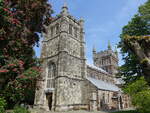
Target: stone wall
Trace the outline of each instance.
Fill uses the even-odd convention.
[[[110,83],[114,83],[114,79],[109,73],[101,71],[88,65],[87,66],[87,77],[91,77],[97,79]]]
[[[76,108],[77,110],[77,106],[79,110],[81,108],[79,108],[82,104],[83,106],[82,99],[82,87],[81,87],[84,81],[70,78],[66,77],[59,77],[57,80],[57,89],[56,98],[57,96],[56,105],[56,111],[67,111],[67,110]]]
[[[84,22],[81,18],[79,21],[70,16],[68,12],[68,7],[64,6],[61,13],[55,18],[47,28],[48,32],[44,36],[41,55],[42,71],[41,76],[42,80],[38,81],[38,86],[36,92],[35,105],[45,110],[49,111],[49,100],[48,94],[52,94],[52,110],[57,111],[80,110],[80,109],[97,111],[95,110],[106,110],[114,108],[119,104],[111,98],[114,97],[114,92],[98,89],[85,78],[90,77],[110,83],[114,84],[114,80],[113,75],[101,69],[96,68],[86,65],[85,50],[84,31],[83,26]],[[103,56],[103,55],[107,54],[111,55],[111,51],[95,54],[94,58]],[[49,64],[54,64],[56,69],[55,69],[54,77],[50,70]],[[52,83],[54,83],[54,87],[48,87],[47,84],[49,79],[52,79]],[[127,97],[124,97],[125,101]],[[116,62],[111,62],[114,64]],[[47,78],[50,76],[52,78]],[[94,61],[95,64],[95,58]]]
[[[98,110],[97,107],[98,109],[97,96],[97,88],[87,80],[86,79],[86,83],[85,81],[88,91],[87,89],[87,95],[86,93],[87,98],[88,110],[93,111],[97,111]]]
[[[87,94],[88,98],[89,110],[91,111],[95,111],[99,110],[101,111],[105,110],[103,111],[108,110],[117,110],[118,108],[118,99],[113,99],[115,93],[117,94],[119,93],[111,91],[105,90],[103,90],[99,89],[92,84],[88,81],[87,80],[87,84],[88,92]]]
[[[116,92],[103,90],[98,90],[98,107],[99,105],[98,109],[101,110],[114,110],[118,109],[118,105],[115,104],[113,98],[112,100],[113,94]]]

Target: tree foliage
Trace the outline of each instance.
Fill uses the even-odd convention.
[[[127,93],[130,94],[132,100],[132,104],[135,105],[140,112],[141,113],[149,113],[150,111],[150,106],[149,108],[150,104],[150,88],[148,84],[145,80],[144,77],[141,77],[141,78],[137,80],[132,83],[131,83],[123,90]]]
[[[6,101],[4,98],[0,98],[0,113],[5,113]]]
[[[141,65],[142,72],[147,81],[150,83],[150,74],[149,76],[150,72],[150,36],[128,36],[124,37],[124,43],[128,46],[132,53],[136,55],[137,57],[138,62],[140,62],[140,67]]]
[[[125,37],[130,36],[146,36],[150,34],[150,28],[149,21],[150,19],[148,15],[149,9],[146,8],[149,7],[150,7],[150,0],[147,1],[149,2],[147,2],[139,8],[139,11],[126,26],[123,27],[122,32],[120,36],[121,40],[119,43],[119,47],[121,48],[121,51],[123,55],[123,59],[125,62],[125,64],[120,67],[119,70],[119,76],[122,76],[126,82],[127,83],[133,82],[135,80],[139,78],[139,77],[144,75],[143,66],[141,65],[141,61],[140,61],[135,53],[130,45],[131,43],[129,42],[132,40],[128,40],[124,41]],[[130,44],[127,44],[128,41]],[[147,47],[147,45],[144,46]]]
[[[150,23],[149,24],[150,20],[150,0],[148,0],[145,4],[139,7],[139,12],[141,17],[142,15],[142,18],[148,22],[149,25]]]
[[[33,46],[37,45],[38,47],[38,41],[39,43],[40,36],[38,33],[46,32],[45,27],[45,25],[48,25],[51,20],[51,14],[52,12],[50,4],[48,4],[48,0],[4,0],[0,2],[0,56],[0,78],[2,83],[0,83],[1,85],[0,89],[2,90],[1,92],[1,96],[5,97],[7,101],[7,103],[12,103],[8,106],[12,105],[12,108],[16,103],[25,102],[32,103],[34,98],[35,82],[38,78],[36,77],[38,76],[40,71],[38,62],[34,55],[34,53]],[[29,96],[33,96],[31,97],[29,99]]]
[[[119,46],[123,55],[123,58],[125,62],[125,64],[121,66],[119,71],[120,76],[124,76],[123,77],[127,84],[126,83],[125,92],[127,93],[131,96],[132,102],[132,103],[140,112],[141,113],[150,113],[150,66],[150,19],[150,0],[148,0],[146,3],[139,8],[139,11],[126,26],[123,27],[122,33],[120,36],[121,40],[119,44]]]

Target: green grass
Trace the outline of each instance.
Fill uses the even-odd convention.
[[[140,113],[134,110],[129,110],[131,111],[123,111],[111,112],[112,113]]]

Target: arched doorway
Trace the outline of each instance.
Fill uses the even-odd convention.
[[[47,94],[46,92],[46,98],[48,102],[49,111],[50,110],[52,110],[52,101],[53,93],[52,92],[48,92]]]

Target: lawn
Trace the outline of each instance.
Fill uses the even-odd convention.
[[[131,111],[123,111],[111,112],[112,113],[140,113],[134,110],[129,110]]]

